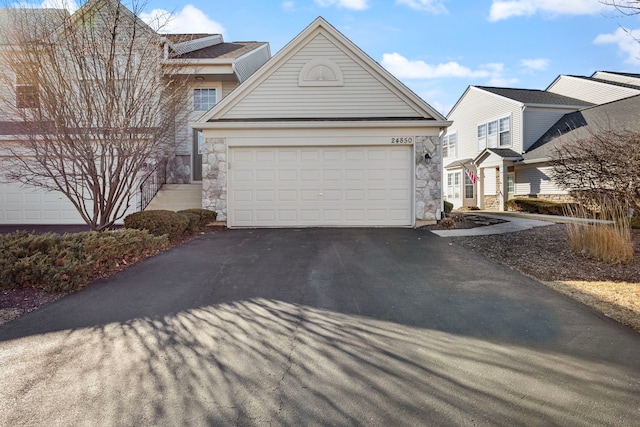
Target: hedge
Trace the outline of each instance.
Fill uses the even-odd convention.
[[[514,198],[516,199],[511,199],[504,203],[507,210],[511,211],[551,215],[566,215],[567,209],[575,205],[570,203],[559,203],[548,200],[535,198]]]
[[[52,293],[57,292],[67,292],[79,289],[91,280],[109,272],[116,270],[123,264],[132,262],[139,257],[161,249],[168,244],[167,238],[154,236],[145,231],[137,230],[120,230],[107,232],[87,232],[61,235],[54,233],[37,234],[22,232],[0,235],[0,289],[13,289],[19,287],[36,287]]]

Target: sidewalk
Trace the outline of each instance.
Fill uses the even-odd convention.
[[[484,226],[467,229],[437,230],[430,230],[435,234],[441,237],[455,237],[478,236],[509,233],[526,230],[536,227],[547,226],[560,222],[569,222],[572,218],[547,215],[521,214],[513,212],[474,211],[472,211],[473,214],[493,218],[497,218],[508,221],[503,223],[494,225]]]

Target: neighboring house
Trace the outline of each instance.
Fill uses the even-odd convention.
[[[640,94],[640,75],[608,72],[597,72],[590,77],[560,76],[545,90],[514,89],[476,86],[470,86],[454,106],[447,118],[454,122],[443,138],[443,174],[445,182],[444,191],[445,199],[453,203],[454,208],[477,206],[482,209],[504,210],[504,201],[514,197],[535,197],[556,200],[567,200],[567,192],[557,187],[551,178],[549,165],[550,147],[542,148],[560,128],[567,129],[575,119],[577,111],[599,111],[603,114],[612,114],[612,107],[595,108],[594,105],[606,104]],[[562,141],[575,135],[570,132]],[[631,120],[632,116],[627,115],[624,120]]]
[[[412,92],[322,18],[318,18],[297,36],[243,84],[193,125],[204,132],[203,159],[203,207],[214,210],[231,227],[382,226],[414,226],[417,220],[436,220],[442,207],[440,135],[450,123],[440,114]]]
[[[602,130],[614,129],[623,132],[640,132],[640,94],[630,97],[600,105],[586,108],[576,112],[565,115],[552,126],[522,156],[522,160],[517,167],[519,175],[528,177],[519,183],[516,192],[524,195],[536,193],[536,189],[543,185],[548,179],[550,170],[548,163],[553,156],[557,149],[579,139],[585,139]]]
[[[175,147],[175,152],[158,153],[159,157],[167,154],[166,183],[182,184],[173,188],[179,193],[191,194],[190,198],[178,197],[177,201],[165,200],[155,208],[201,207],[202,156],[202,135],[189,126],[190,122],[196,120],[236,88],[267,61],[271,56],[268,42],[225,42],[221,34],[158,34],[158,41],[163,48],[164,56],[157,59],[165,65],[178,65],[178,74],[184,75],[189,82],[185,90],[186,108],[175,115],[175,140],[167,145]],[[69,200],[59,192],[48,192],[14,183],[0,183],[0,224],[75,224],[82,223],[80,216]],[[24,129],[4,115],[0,104],[0,141],[10,142],[19,138]],[[34,9],[32,14],[34,21],[52,23],[51,17],[60,16],[65,11],[48,9]],[[16,82],[16,86],[24,86],[24,91],[19,91],[15,101],[18,107],[29,108],[29,86],[22,82]],[[0,25],[8,25],[16,14],[14,9],[0,9]],[[87,7],[92,7],[104,0],[95,0],[80,8],[75,14],[85,13]],[[141,207],[137,204],[130,209],[135,210]],[[156,159],[149,159],[152,164]]]

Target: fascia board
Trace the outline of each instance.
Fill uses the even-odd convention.
[[[202,121],[204,117],[199,121],[189,123],[189,126],[199,130],[210,129],[294,129],[315,128],[319,129],[326,128],[329,123],[331,128],[400,128],[404,127],[423,128],[435,128],[442,129],[451,125],[450,121],[414,120],[382,121],[363,120],[365,121],[328,121],[324,120],[294,121]]]

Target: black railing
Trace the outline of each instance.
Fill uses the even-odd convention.
[[[166,175],[167,157],[158,162],[154,168],[150,171],[142,181],[140,185],[140,211],[143,211],[166,182]]]

